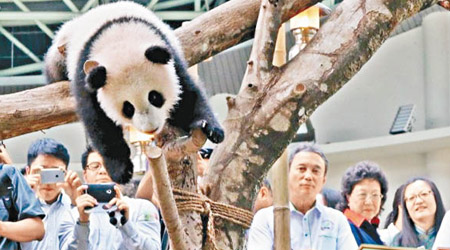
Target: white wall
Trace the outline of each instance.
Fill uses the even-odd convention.
[[[425,126],[424,107],[424,88],[422,35],[421,28],[417,28],[408,32],[396,36],[387,40],[355,76],[337,93],[317,109],[311,117],[312,122],[316,131],[317,142],[325,143],[354,140],[387,135],[394,119],[399,106],[407,104],[416,104],[416,117],[415,130],[423,130]]]
[[[15,166],[22,167],[26,165],[28,148],[32,142],[38,139],[46,137],[55,139],[63,144],[68,150],[71,158],[70,159],[69,168],[77,171],[81,171],[81,155],[84,151],[86,147],[86,140],[83,127],[80,123],[74,123],[56,127],[42,131],[35,132],[8,139],[4,141],[5,145],[7,146],[7,150],[13,161]]]
[[[389,131],[399,106],[407,104],[416,104],[414,131],[419,131],[450,126],[450,51],[448,47],[450,43],[450,12],[431,13],[425,18],[422,26],[388,39],[360,71],[339,92],[318,108],[311,118],[316,132],[316,139],[325,149],[329,148],[327,144],[337,142],[348,142],[376,137],[389,136]],[[450,210],[450,193],[446,192],[450,187],[450,143],[446,141],[434,148],[416,152],[412,148],[422,149],[429,146],[424,146],[420,140],[412,146],[394,153],[383,153],[381,149],[369,149],[373,152],[348,156],[349,152],[344,149],[340,152],[334,152],[330,154],[330,164],[327,186],[339,189],[342,175],[348,167],[362,160],[371,160],[378,163],[386,173],[389,183],[388,199],[385,205],[385,211],[382,215],[383,219],[391,209],[392,199],[396,189],[408,179],[417,176],[423,176],[428,177],[436,183],[441,192],[446,208]],[[386,144],[397,138],[392,135],[393,140],[387,138]]]
[[[415,104],[416,108],[414,130],[418,131],[426,129],[450,126],[450,51],[448,47],[450,43],[450,12],[435,12],[425,17],[422,26],[388,39],[354,77],[337,93],[315,111],[311,118],[313,124],[315,128],[317,141],[321,143],[339,142],[388,135],[399,106],[407,104]]]

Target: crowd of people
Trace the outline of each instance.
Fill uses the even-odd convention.
[[[68,168],[70,159],[68,151],[64,145],[54,139],[44,138],[33,142],[29,148],[27,156],[27,165],[24,169],[24,174],[20,173],[16,167],[0,163],[0,177],[2,187],[0,205],[0,249],[31,249],[35,250],[64,249],[161,249],[161,229],[159,212],[157,208],[150,200],[128,197],[123,194],[119,185],[115,185],[107,172],[101,155],[90,147],[81,155],[84,185],[77,173]],[[86,190],[92,184],[109,184],[114,189],[109,192],[114,194],[108,202],[100,202]],[[64,176],[62,180],[49,181],[43,174],[46,170],[61,170]],[[12,163],[6,161],[4,145],[0,159],[4,163]],[[147,193],[147,185],[143,185],[141,193]]]
[[[376,163],[368,161],[359,162],[347,169],[342,178],[340,191],[324,188],[328,167],[328,161],[322,150],[313,144],[301,143],[290,152],[289,165],[290,237],[292,249],[317,250],[348,250],[357,249],[361,244],[365,244],[426,249],[450,249],[450,212],[446,213],[440,193],[436,185],[432,180],[421,177],[416,177],[409,180],[404,184],[397,188],[392,206],[392,210],[387,217],[384,228],[379,227],[380,221],[380,214],[387,199],[388,181],[383,171]],[[261,186],[254,206],[255,216],[249,231],[247,249],[254,250],[273,249],[274,243],[274,224],[272,200],[267,202],[268,197],[273,197],[270,190],[270,196],[264,195],[271,183],[266,179]]]
[[[13,165],[4,145],[0,143],[0,249],[170,249],[168,235],[160,215],[158,197],[153,191],[152,174],[146,173],[135,191],[131,195],[122,187],[114,183],[107,172],[101,155],[89,146],[81,156],[82,176],[69,168],[70,156],[65,146],[56,140],[45,138],[33,142],[28,149],[27,166],[21,171]],[[450,248],[450,212],[446,213],[439,189],[432,180],[421,177],[412,178],[396,189],[391,210],[382,229],[380,225],[380,214],[384,209],[388,191],[388,181],[381,167],[370,161],[359,162],[347,169],[342,177],[340,191],[325,187],[329,165],[327,158],[317,144],[301,143],[290,150],[288,179],[290,220],[290,240],[292,250],[355,250],[362,244],[408,247],[436,250],[440,248]],[[274,221],[273,194],[270,177],[262,181],[253,206],[254,218],[251,226],[246,233],[246,249],[251,250],[274,249]],[[108,202],[100,201],[93,193],[89,193],[89,187],[109,183],[113,195]],[[202,184],[202,177],[208,166],[211,149],[201,149],[198,158],[198,183]],[[60,170],[65,176],[58,181],[49,181],[41,174],[48,170]]]

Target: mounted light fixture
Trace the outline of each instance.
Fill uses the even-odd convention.
[[[132,126],[127,126],[125,130],[126,132],[126,136],[129,142],[132,147],[130,147],[131,151],[131,160],[133,164],[134,168],[134,173],[139,174],[144,174],[147,168],[147,160],[146,155],[142,152],[144,152],[144,147],[154,142],[154,134],[149,134],[143,133],[139,131]]]
[[[320,27],[320,17],[325,16],[330,14],[331,9],[324,5],[319,3],[301,12],[292,18],[290,20],[290,29],[295,39],[295,43],[293,47],[289,51],[288,58],[291,59],[297,55],[315,35]]]

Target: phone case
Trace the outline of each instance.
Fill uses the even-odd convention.
[[[65,176],[64,172],[60,169],[43,169],[40,174],[41,176],[41,182],[42,184],[53,183],[64,182],[64,178]]]
[[[87,193],[92,196],[100,203],[106,203],[108,202],[116,196],[116,193],[114,189],[115,184],[88,184],[88,186]]]

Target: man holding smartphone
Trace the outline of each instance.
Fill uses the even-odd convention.
[[[108,249],[112,250],[125,249],[140,249],[157,250],[161,249],[160,236],[160,227],[157,208],[147,200],[130,198],[122,195],[121,191],[118,185],[114,185],[115,196],[107,204],[105,209],[91,209],[101,204],[98,201],[108,195],[100,195],[103,190],[109,191],[108,188],[100,188],[100,185],[92,186],[88,186],[91,184],[114,184],[105,168],[103,159],[99,153],[88,147],[87,151],[82,155],[83,176],[87,184],[78,188],[78,196],[76,200],[78,217],[74,232],[74,237],[68,249]],[[110,208],[115,208],[113,212]],[[87,189],[93,189],[91,192]],[[97,196],[97,199],[91,195]]]
[[[38,198],[42,209],[45,213],[44,221],[46,232],[44,239],[41,241],[33,241],[21,244],[23,250],[65,249],[73,232],[73,226],[75,222],[71,214],[71,203],[75,204],[76,189],[81,185],[81,181],[76,173],[68,169],[70,157],[65,146],[56,140],[48,138],[43,138],[32,143],[29,148],[27,158],[26,174],[25,178],[30,186],[35,192]]]

